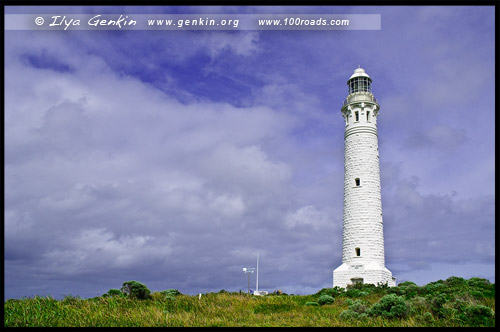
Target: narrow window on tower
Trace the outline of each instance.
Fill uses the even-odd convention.
[[[355,113],[355,121],[358,122],[359,120],[359,113],[357,110]]]
[[[369,115],[370,117],[370,111],[367,111],[366,115],[367,119],[367,122],[371,121],[370,120]]]
[[[355,178],[355,182],[356,186],[360,186],[360,179],[359,178]]]
[[[357,257],[361,256],[361,252],[360,248],[355,248],[356,256],[359,256]]]

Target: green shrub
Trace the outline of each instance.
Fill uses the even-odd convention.
[[[434,316],[442,318],[446,316],[446,310],[444,310],[444,304],[448,301],[445,295],[438,293],[434,295],[430,294],[426,296],[426,300],[430,305],[431,310],[434,315]]]
[[[174,297],[182,294],[181,292],[176,289],[169,289],[159,292],[160,293],[164,295]]]
[[[380,283],[376,286],[372,284],[355,283],[347,286],[347,292],[349,297],[365,296],[369,294],[376,293],[385,293],[389,287],[385,284]]]
[[[438,281],[429,283],[426,285],[422,287],[422,293],[425,294],[434,294],[444,292],[447,288],[447,286],[441,280]]]
[[[357,319],[358,314],[349,310],[344,310],[344,312],[343,310],[339,316],[340,318],[345,320],[346,319]]]
[[[125,294],[131,298],[140,299],[146,299],[150,298],[150,295],[151,291],[143,284],[137,281],[126,281],[128,282],[124,282],[121,291]]]
[[[400,291],[398,295],[401,295],[405,297],[405,299],[410,299],[414,297],[418,294],[419,290],[419,286],[414,283],[410,281],[406,281],[398,285],[398,287],[394,287],[395,289],[399,289]]]
[[[487,279],[477,278],[470,278],[470,279],[466,281],[472,293],[472,291],[474,291],[481,292],[483,298],[490,298],[494,299],[495,297],[495,284],[491,284]],[[476,293],[474,294],[476,295],[469,294],[475,298],[480,294]]]
[[[495,322],[493,310],[487,306],[481,305],[468,305],[465,309],[461,315],[459,316],[461,320],[465,323],[470,326],[495,326]]]
[[[345,295],[351,298],[354,298],[366,296],[373,293],[378,293],[382,292],[385,293],[385,290],[380,289],[375,286],[370,284],[367,284],[363,286],[355,286],[346,290]],[[359,284],[354,284],[357,285]]]
[[[464,278],[453,276],[445,280],[444,283],[445,284],[448,286],[453,287],[459,287],[467,285],[467,281]]]
[[[368,318],[367,312],[369,308],[369,303],[365,301],[359,300],[351,301],[353,300],[348,300],[349,307],[348,310],[343,311],[340,315],[340,318],[345,319],[347,319],[364,320]]]
[[[411,281],[406,281],[401,283],[400,283],[396,286],[400,288],[411,286],[416,286],[418,285]]]
[[[422,324],[428,325],[434,323],[434,321],[435,321],[433,316],[430,312],[426,312],[422,315],[416,316],[416,321],[417,321]]]
[[[103,297],[124,297],[126,296],[123,292],[118,289],[111,289],[105,294],[103,294]]]
[[[346,296],[353,298],[355,297],[359,297],[361,292],[359,289],[355,288],[351,289],[348,289],[345,293]]]
[[[316,296],[320,296],[325,294],[334,297],[334,298],[341,295],[345,292],[343,288],[337,286],[333,288],[324,288],[315,294],[314,295]]]
[[[389,282],[381,283],[383,282],[378,282],[376,288],[377,289],[384,291],[388,289],[389,288],[388,283]]]
[[[403,289],[398,287],[392,287],[387,290],[387,294],[391,294],[402,295],[403,293]]]
[[[379,302],[375,304],[369,309],[368,313],[373,316],[380,316],[390,318],[403,318],[407,316],[409,311],[409,308],[404,299],[404,298],[395,294],[390,294],[381,298]]]
[[[334,302],[334,298],[332,296],[325,294],[324,294],[320,296],[318,300],[318,304],[323,305],[329,304]]]
[[[421,315],[425,314],[425,312],[429,312],[431,310],[431,306],[429,302],[428,302],[426,298],[419,296],[414,296],[409,302],[410,314]]]
[[[359,300],[355,300],[349,306],[349,310],[353,311],[359,314],[366,313],[369,308],[369,303],[365,301]]]
[[[477,299],[481,299],[485,298],[484,293],[480,291],[477,291],[473,290],[475,291],[470,291],[469,294],[472,298]]]
[[[491,285],[489,281],[490,280],[479,278],[470,278],[470,279],[466,281],[467,285],[470,287],[481,288],[486,289]]]
[[[308,306],[319,306],[319,303],[317,302],[306,302],[305,305]]]
[[[340,318],[346,320],[366,320],[368,319],[368,315],[365,313],[360,313],[362,314],[349,310],[345,310],[340,314]]]

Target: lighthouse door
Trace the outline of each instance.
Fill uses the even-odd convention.
[[[352,278],[351,280],[352,284],[363,284],[363,278]]]

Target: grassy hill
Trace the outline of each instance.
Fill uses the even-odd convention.
[[[466,279],[454,277],[420,286],[407,281],[395,287],[367,285],[356,285],[347,289],[337,288],[328,288],[311,295],[300,295],[274,294],[256,297],[222,290],[218,293],[210,293],[192,296],[181,294],[176,290],[149,293],[149,289],[139,297],[129,288],[124,291],[112,290],[102,296],[89,299],[68,296],[61,300],[45,297],[39,297],[7,300],[4,304],[4,325],[13,327],[28,326],[84,326],[88,327],[99,326],[287,326],[328,326],[332,327],[349,326],[387,326],[410,327],[432,326],[440,327],[482,326],[495,327],[495,285],[484,279],[476,278]]]

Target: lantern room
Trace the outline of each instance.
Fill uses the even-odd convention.
[[[347,83],[347,84],[349,88],[349,94],[351,94],[357,92],[367,92],[371,93],[372,85],[372,81],[370,77],[366,73],[363,68],[357,68],[354,72],[354,73],[350,78]]]

